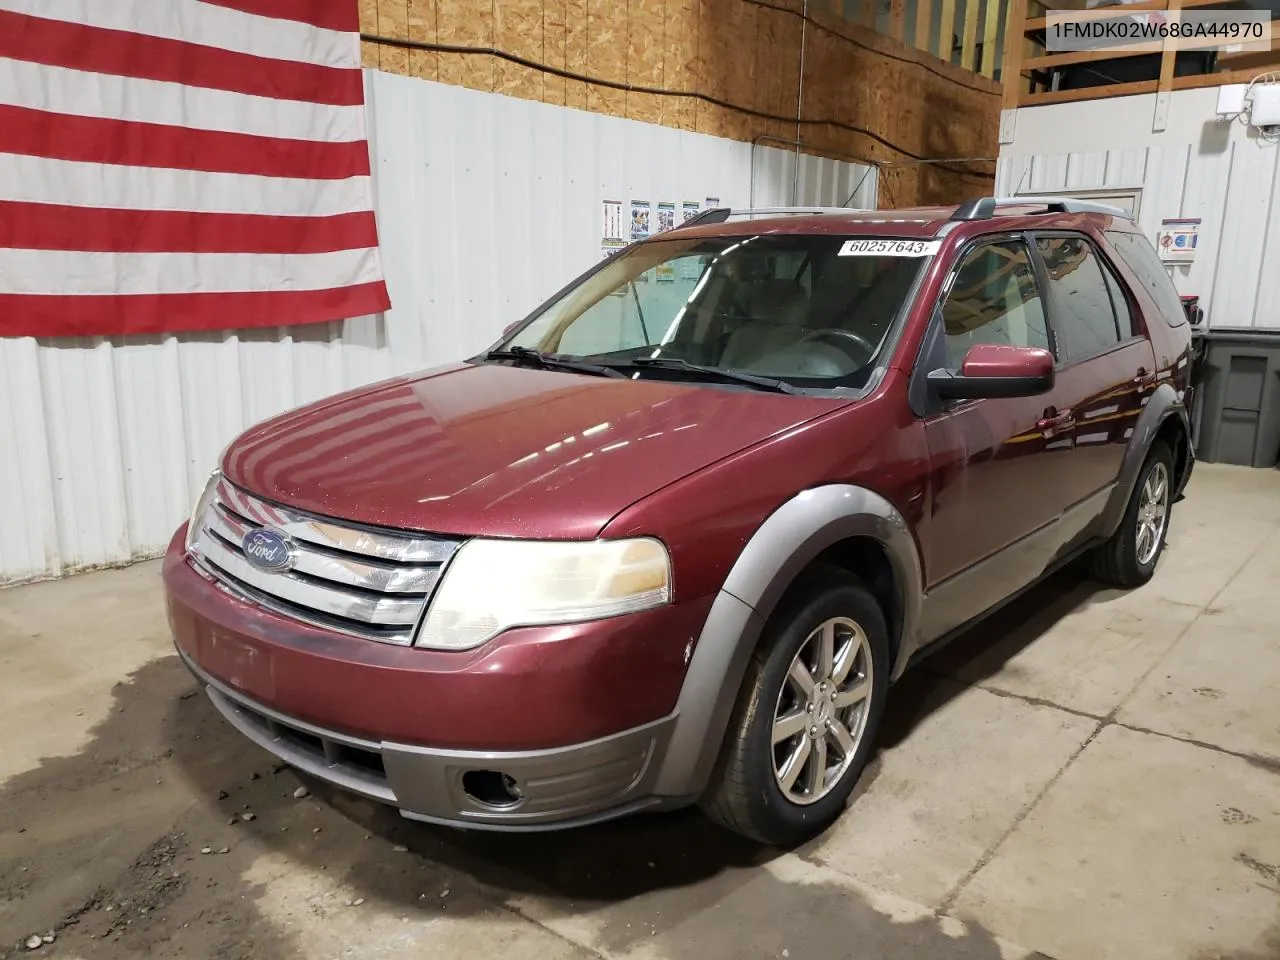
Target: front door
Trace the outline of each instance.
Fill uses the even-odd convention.
[[[925,417],[925,430],[930,456],[932,498],[925,549],[927,594],[922,625],[927,639],[933,639],[979,614],[1037,577],[1052,560],[1056,546],[1052,533],[1064,503],[1064,466],[1073,448],[1069,406],[1058,388],[1040,396],[962,401]],[[982,243],[965,252],[940,309],[945,355],[939,346],[930,365],[941,363],[958,370],[970,346],[995,343],[1053,349],[1037,275],[1026,239],[1014,235]]]

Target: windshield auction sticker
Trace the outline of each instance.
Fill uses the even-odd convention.
[[[901,257],[922,257],[935,255],[941,246],[941,240],[854,239],[845,241],[839,251],[839,256],[878,256]]]

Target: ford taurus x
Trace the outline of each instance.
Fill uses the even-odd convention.
[[[1153,576],[1171,514],[1194,463],[1188,437],[1190,326],[1150,242],[1120,211],[1078,201],[988,198],[955,208],[826,213],[708,211],[695,222],[633,245],[576,280],[477,357],[316,402],[253,427],[230,444],[164,562],[169,615],[178,650],[217,708],[245,736],[304,772],[432,823],[488,829],[547,829],[698,802],[720,824],[764,842],[790,846],[820,831],[838,817],[869,758],[890,688],[912,662],[1060,565],[1087,553],[1097,578],[1126,587]]]

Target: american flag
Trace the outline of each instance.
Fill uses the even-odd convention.
[[[0,0],[0,336],[106,335],[312,323],[376,313],[389,307],[378,254],[365,123],[356,0]]]

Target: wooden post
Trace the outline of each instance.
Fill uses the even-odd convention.
[[[1017,108],[1021,91],[1021,69],[1025,44],[1025,28],[1027,0],[1008,0],[1008,12],[1004,42],[1004,54],[1001,77],[1002,87],[1002,109],[1009,110]]]
[[[931,22],[933,9],[933,0],[917,0],[916,19],[914,41],[914,46],[928,53],[932,52]]]
[[[890,5],[888,28],[889,35],[893,38],[900,41],[904,39],[905,23],[905,0],[891,0]]]
[[[937,56],[944,61],[950,62],[954,46],[955,8],[955,0],[942,0],[941,15],[939,27]]]
[[[1174,38],[1166,37],[1163,43],[1161,66],[1159,78],[1158,92],[1166,93],[1171,90],[1177,50]],[[1169,14],[1169,23],[1175,23],[1180,21],[1180,13],[1182,6],[1182,0],[1169,0],[1168,8]]]
[[[975,56],[980,9],[980,0],[965,0],[965,6],[961,33],[962,41],[960,65],[965,69],[977,72],[978,68]]]
[[[994,77],[996,47],[998,41],[1001,5],[1000,0],[987,0],[983,36],[981,63],[979,71],[983,76]]]
[[[1175,37],[1169,36],[1164,39],[1161,60],[1161,64],[1153,122],[1153,132],[1163,131],[1166,127],[1176,62],[1177,45]],[[1182,0],[1169,0],[1168,13],[1168,20],[1171,24],[1180,22],[1181,16]]]

